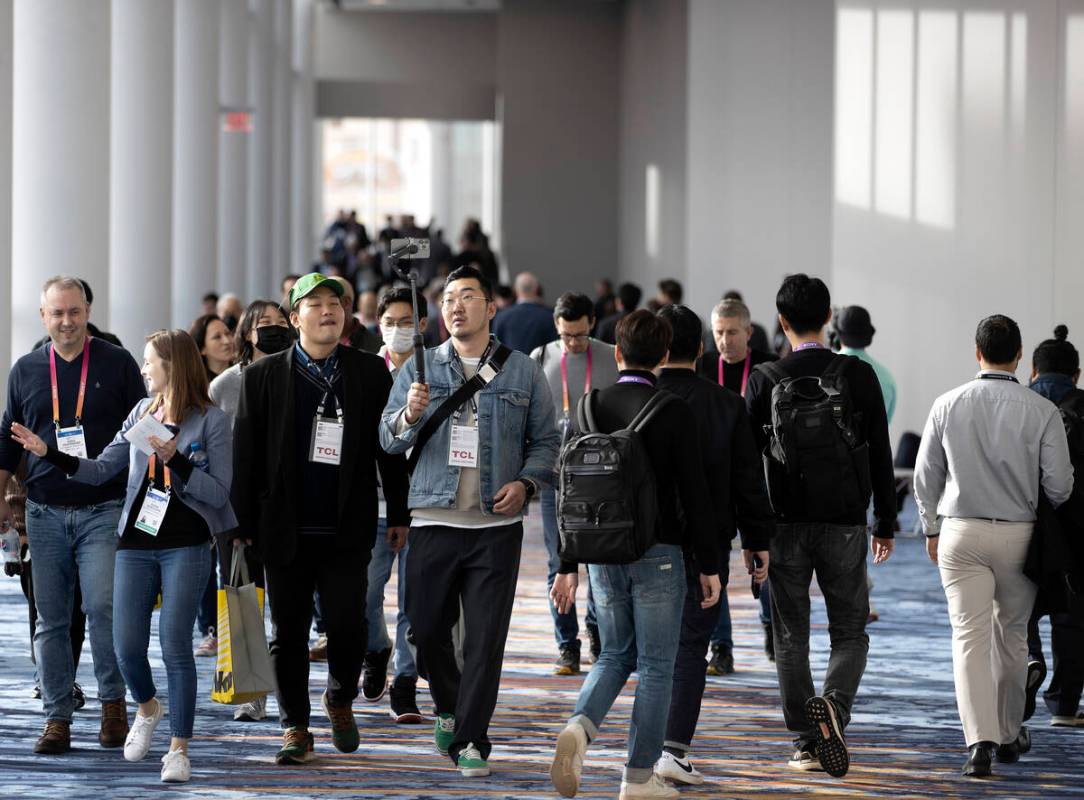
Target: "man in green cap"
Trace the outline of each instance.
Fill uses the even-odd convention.
[[[313,613],[313,593],[318,590],[328,643],[328,683],[320,702],[331,723],[333,744],[340,752],[354,752],[360,741],[352,710],[367,640],[365,606],[367,572],[377,525],[377,464],[387,502],[387,541],[396,552],[405,544],[408,527],[406,467],[404,457],[386,454],[378,445],[377,428],[393,382],[381,358],[339,344],[345,316],[342,284],[316,273],[301,276],[290,292],[290,321],[300,336],[294,347],[256,361],[244,371],[235,429],[233,504],[239,520],[238,535],[254,542],[265,564],[273,627],[270,650],[277,681],[277,697],[285,740],[275,759],[280,764],[301,764],[313,759],[314,741],[309,729],[310,716],[308,639]]]

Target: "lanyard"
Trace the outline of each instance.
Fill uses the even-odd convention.
[[[148,464],[148,475],[150,488],[154,488],[155,468],[157,459],[155,453],[149,457]],[[167,493],[171,491],[171,478],[170,471],[167,467],[163,465],[163,472],[164,486]]]
[[[318,413],[325,416],[328,402],[330,397],[334,396],[334,381],[338,374],[339,368],[338,352],[334,352],[324,361],[323,365],[317,364],[304,350],[299,343],[295,345],[296,349],[295,356],[300,358],[305,368],[324,389],[324,393],[318,408]],[[336,417],[339,423],[343,423],[343,412],[342,405],[335,396]]]
[[[982,380],[993,380],[1010,381],[1015,383],[1019,382],[1015,376],[998,373],[980,373],[977,377]]]
[[[568,416],[570,408],[570,398],[568,384],[568,374],[566,360],[567,352],[563,350],[561,358],[561,370],[563,393],[563,410],[566,417]],[[584,394],[590,393],[591,389],[592,361],[592,352],[589,345],[587,352],[586,377],[585,376]]]
[[[491,337],[486,349],[483,353],[479,360],[476,372],[482,368],[487,362],[493,348],[493,338]],[[452,351],[453,359],[458,366],[463,382],[467,383],[466,371],[465,367],[457,351],[453,346]],[[478,412],[477,405],[474,395],[469,398],[469,403],[477,425],[477,416]],[[462,406],[455,411],[453,419],[453,424],[457,424],[462,414]]]
[[[393,368],[389,353],[385,351],[384,356],[384,360],[387,368],[390,372]]]
[[[747,385],[751,364],[751,350],[749,350],[745,359],[740,390],[740,396],[745,397]],[[724,362],[723,355],[720,353],[718,361],[718,385],[725,386],[724,377]]]
[[[800,344],[792,349],[795,352],[813,349],[825,349],[824,345],[815,341],[811,341]]]
[[[83,411],[89,366],[90,335],[84,339],[83,358],[81,371],[80,384],[75,412],[75,422],[76,426],[80,425]],[[50,343],[50,374],[54,424],[58,429],[61,425],[58,384],[56,364],[55,348]]]
[[[655,385],[648,379],[640,376],[632,375],[627,375],[619,378],[617,383],[637,383],[653,387]]]

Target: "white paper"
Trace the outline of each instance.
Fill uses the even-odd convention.
[[[135,423],[124,435],[127,440],[139,450],[149,456],[154,454],[154,450],[150,443],[150,437],[154,436],[164,441],[170,441],[175,435],[164,425],[151,415],[148,414]]]

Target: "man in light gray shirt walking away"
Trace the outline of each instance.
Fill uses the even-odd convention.
[[[914,475],[915,496],[925,531],[929,558],[939,566],[953,631],[953,662],[957,702],[969,752],[962,774],[974,777],[990,775],[992,758],[1010,764],[1030,748],[1030,739],[1022,726],[1027,666],[1026,628],[1037,588],[1022,572],[1038,506],[1040,486],[1055,508],[1069,498],[1074,483],[1065,431],[1056,406],[1018,383],[1014,375],[1023,351],[1018,324],[1001,314],[982,319],[976,333],[976,357],[981,368],[976,378],[936,399],[924,430]]]

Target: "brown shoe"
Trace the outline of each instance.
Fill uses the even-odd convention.
[[[114,748],[123,746],[129,730],[129,724],[125,699],[102,702],[102,717],[99,738],[100,745],[104,748]]]
[[[61,720],[47,720],[42,737],[38,739],[34,747],[34,752],[38,754],[45,754],[54,755],[66,753],[71,750],[70,722]]]

